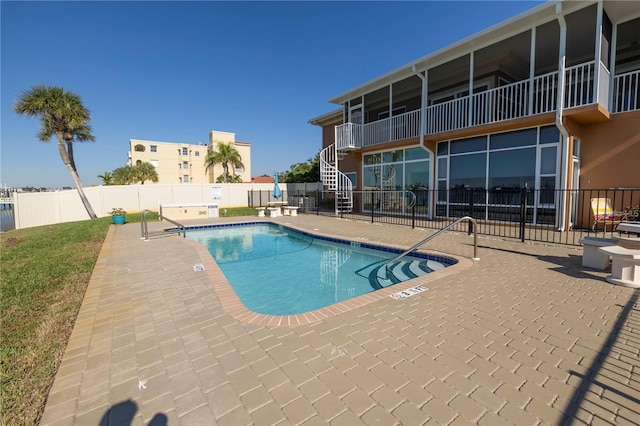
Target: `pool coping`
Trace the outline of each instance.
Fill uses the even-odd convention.
[[[247,324],[267,326],[293,326],[309,324],[359,308],[391,296],[391,295],[419,285],[423,286],[471,267],[475,263],[471,259],[447,253],[430,250],[417,250],[418,253],[453,259],[456,263],[433,272],[362,295],[318,309],[299,314],[285,315],[270,315],[254,312],[245,306],[210,253],[205,245],[182,237],[182,242],[195,248],[204,270],[207,275],[221,306],[226,314],[239,321]],[[284,226],[309,235],[358,243],[364,242],[323,233],[319,230],[309,231],[288,223]],[[371,245],[378,245],[396,250],[404,250],[408,248],[378,242],[366,241]],[[227,225],[247,225],[253,223],[270,223],[267,221],[240,221],[224,224]],[[204,229],[216,226],[196,226],[187,227],[193,229]]]

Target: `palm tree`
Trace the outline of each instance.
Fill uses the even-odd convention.
[[[146,180],[150,180],[155,183],[158,182],[158,175],[156,170],[154,166],[150,163],[146,162],[143,162],[135,166],[137,178],[142,185]]]
[[[230,163],[234,168],[240,168],[244,170],[244,166],[241,160],[241,156],[232,143],[226,144],[221,142],[217,142],[217,151],[210,150],[205,157],[205,170],[207,170],[218,164],[221,164],[223,168],[224,183],[229,182],[229,167]]]
[[[110,186],[108,185],[113,185],[113,175],[111,172],[107,171],[105,171],[104,174],[96,176],[102,180],[103,185]]]
[[[91,219],[97,218],[84,192],[82,183],[77,171],[73,154],[73,142],[95,141],[95,137],[91,133],[91,127],[88,123],[91,117],[89,112],[84,106],[79,96],[60,87],[41,85],[36,85],[22,94],[14,107],[16,113],[41,119],[41,129],[37,136],[39,140],[45,143],[50,142],[52,135],[56,135],[58,142],[58,151],[63,162],[70,172],[76,186],[79,195]]]

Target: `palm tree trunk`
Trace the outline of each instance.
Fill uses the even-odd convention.
[[[68,156],[71,166],[76,173],[77,173],[77,169],[75,163],[73,152],[73,148],[72,141],[65,141],[66,143]]]
[[[63,162],[70,172],[76,186],[77,191],[90,218],[91,219],[96,219],[97,217],[90,204],[84,192],[82,183],[76,170],[69,158],[69,156],[67,152],[62,134],[57,134],[58,138],[58,143],[59,153]]]

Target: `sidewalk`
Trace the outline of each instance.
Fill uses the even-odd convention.
[[[429,290],[400,301],[388,297],[309,324],[293,326],[265,326],[239,321],[225,311],[212,285],[226,280],[206,258],[207,273],[195,271],[193,265],[203,262],[196,244],[176,236],[156,236],[146,243],[140,239],[140,224],[111,227],[98,260],[66,352],[52,388],[41,424],[231,425],[320,424],[352,425],[363,424],[562,424],[575,417],[585,423],[638,424],[640,409],[640,290],[610,285],[603,279],[607,274],[581,268],[581,249],[479,238],[479,261],[460,271],[429,282]],[[311,215],[265,219],[343,238],[409,247],[433,231],[350,221]],[[469,258],[473,255],[472,237],[460,234],[443,234],[429,243],[430,249]],[[158,231],[167,224],[152,221],[150,228]]]

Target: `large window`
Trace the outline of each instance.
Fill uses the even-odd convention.
[[[438,215],[454,215],[467,214],[470,203],[474,205],[473,216],[482,219],[494,219],[507,217],[504,213],[507,209],[519,206],[521,202],[523,189],[527,194],[528,216],[534,221],[538,211],[538,224],[541,220],[540,209],[545,209],[544,217],[546,221],[553,220],[555,212],[555,192],[557,188],[560,134],[556,126],[545,126],[438,143],[437,148],[438,155],[436,176],[438,192],[437,199],[439,204]]]
[[[486,153],[476,154],[458,156],[453,156],[450,160],[450,189],[485,189],[486,175]]]
[[[375,190],[386,191],[387,195],[383,197],[383,208],[393,209],[395,211],[406,211],[409,201],[410,194],[400,192],[411,190],[416,194],[416,205],[420,214],[428,214],[428,197],[426,191],[429,187],[430,166],[429,153],[421,147],[413,147],[415,148],[399,149],[363,155],[363,180],[362,189],[367,190]],[[417,194],[420,190],[423,194]]]

